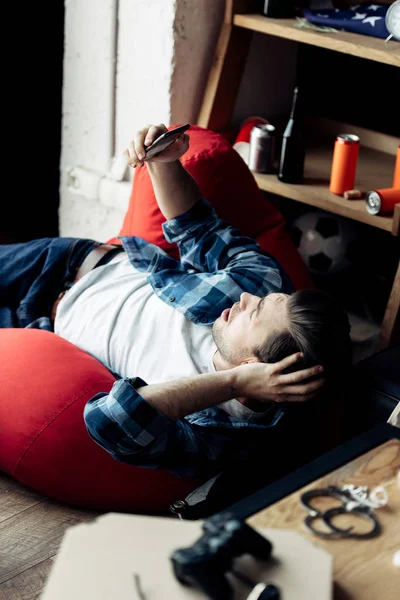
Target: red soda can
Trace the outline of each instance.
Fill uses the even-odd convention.
[[[354,185],[358,158],[360,137],[352,134],[340,134],[336,139],[334,149],[329,190],[333,193],[339,195],[343,195],[345,191],[354,189]]]
[[[395,205],[400,202],[400,188],[386,188],[370,191],[366,195],[366,207],[368,212],[372,215],[393,213]]]
[[[242,124],[234,143],[242,142],[242,141],[250,143],[250,138],[252,129],[256,126],[262,124],[269,124],[269,121],[262,117],[254,116],[255,117],[250,117],[245,120]]]

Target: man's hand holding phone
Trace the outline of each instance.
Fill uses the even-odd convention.
[[[189,136],[184,132],[191,126],[188,124],[170,130],[163,124],[158,125],[150,125],[137,132],[124,152],[130,166],[134,168],[138,166],[143,166],[144,162],[173,162],[179,159],[189,149]]]
[[[193,207],[202,197],[200,190],[195,180],[185,169],[179,160],[189,149],[189,136],[185,132],[190,128],[189,124],[168,130],[164,124],[147,126],[135,134],[124,153],[130,166],[134,168],[143,166],[145,162],[148,163],[146,171],[150,178],[157,203],[164,217],[169,220],[185,213]]]

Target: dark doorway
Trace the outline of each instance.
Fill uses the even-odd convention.
[[[63,63],[64,41],[64,2],[59,0],[48,3],[11,3],[5,7],[4,28],[7,33],[7,45],[3,51],[3,123],[6,134],[3,144],[3,190],[0,203],[0,244],[58,235],[58,216],[60,175],[59,171],[61,136]]]

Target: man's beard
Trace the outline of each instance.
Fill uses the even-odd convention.
[[[239,352],[233,350],[229,344],[229,342],[224,334],[223,329],[223,325],[221,317],[213,323],[212,328],[212,332],[213,338],[220,356],[224,361],[229,363],[233,366],[240,364]]]

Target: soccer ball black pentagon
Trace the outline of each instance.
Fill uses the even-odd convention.
[[[350,220],[324,211],[314,210],[302,215],[294,220],[292,227],[292,238],[310,272],[321,275],[330,275],[347,269],[351,264],[350,258],[353,246],[357,237],[354,225]]]

